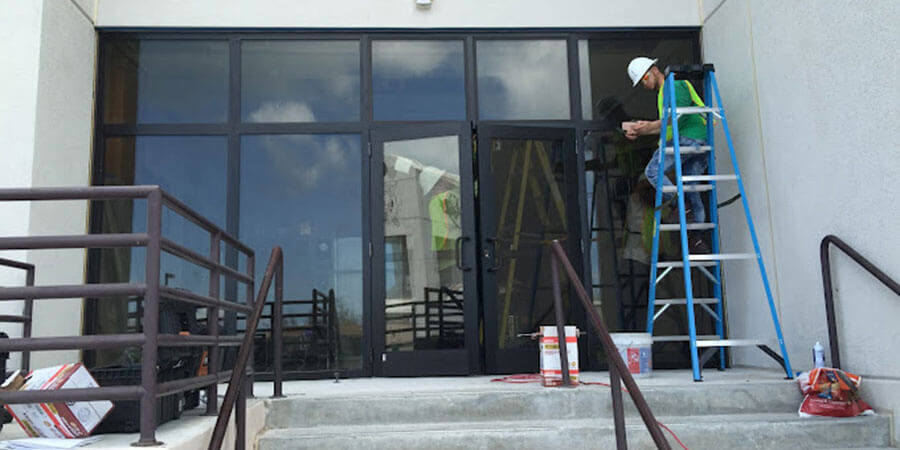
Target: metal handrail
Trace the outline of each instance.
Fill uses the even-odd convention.
[[[24,298],[24,305],[21,315],[6,315],[0,316],[0,322],[5,323],[23,323],[22,336],[25,338],[31,338],[32,326],[33,298],[29,296]],[[0,266],[9,267],[26,271],[25,287],[33,287],[35,280],[35,265],[4,258],[0,258]],[[30,351],[22,351],[21,369],[23,373],[28,373],[30,369]],[[4,362],[4,369],[3,376],[5,376],[5,359]]]
[[[833,235],[825,235],[820,244],[820,256],[828,330],[829,344],[831,349],[832,367],[841,368],[837,328],[836,323],[831,275],[829,245],[834,245],[842,251],[879,281],[898,295],[900,295],[900,284],[882,271],[842,240]]]
[[[227,389],[209,444],[209,450],[217,450],[221,449],[231,412],[237,402],[237,408],[235,420],[237,429],[235,446],[236,450],[243,450],[245,443],[246,388],[245,383],[246,370],[253,345],[253,341],[271,284],[275,279],[275,302],[273,306],[276,316],[272,323],[275,358],[274,363],[274,397],[283,397],[282,388],[282,353],[281,349],[283,284],[283,253],[281,247],[275,247],[272,251],[255,303],[252,315],[248,318],[243,341],[240,347]]]
[[[207,414],[217,414],[217,386],[232,377],[232,371],[220,370],[220,349],[236,345],[232,336],[219,336],[219,320],[207,320],[207,336],[177,336],[159,332],[159,313],[161,300],[178,301],[205,307],[209,318],[218,318],[220,310],[247,314],[253,307],[255,254],[251,249],[198,213],[157,186],[93,186],[69,188],[28,188],[0,189],[0,201],[27,201],[145,199],[147,214],[146,233],[132,233],[44,236],[0,237],[0,250],[69,249],[146,247],[144,283],[101,283],[49,286],[33,286],[33,279],[24,287],[0,288],[0,301],[26,299],[26,316],[31,317],[30,301],[66,298],[95,298],[99,301],[114,296],[142,296],[141,331],[136,333],[32,338],[28,329],[23,338],[5,339],[0,344],[2,351],[20,351],[88,349],[141,346],[140,385],[49,391],[0,392],[0,403],[6,404],[57,401],[83,401],[131,399],[140,401],[140,436],[136,446],[160,445],[155,438],[157,423],[157,397],[204,387],[207,392]],[[209,348],[208,374],[161,383],[157,379],[159,348],[184,346],[200,346]],[[164,287],[160,281],[161,255],[163,251],[209,270],[209,294],[204,295]],[[164,209],[174,212],[203,229],[210,237],[210,253],[207,258],[164,238],[162,234],[162,218]],[[219,293],[222,277],[246,285],[248,305],[221,300]],[[246,272],[242,273],[221,262],[220,248],[223,243],[246,257]]]
[[[553,240],[550,245],[552,250],[551,259],[551,270],[553,277],[553,287],[558,329],[562,327],[562,307],[559,278],[557,274],[557,263],[562,263],[570,283],[574,288],[599,337],[609,362],[610,380],[617,449],[627,449],[620,379],[624,384],[658,449],[670,450],[671,448],[652,412],[614,344],[610,335],[580,281],[559,240]],[[564,384],[569,383],[566,356],[566,341],[564,331],[558,331],[558,337]]]

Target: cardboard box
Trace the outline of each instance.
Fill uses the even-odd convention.
[[[61,402],[34,404],[18,404],[5,406],[16,421],[30,437],[62,438],[79,438],[89,436],[91,432],[113,408],[112,401],[104,401],[86,402]],[[26,377],[22,377],[17,371],[3,385],[3,390],[49,390],[99,387],[97,383],[81,363],[77,363],[35,370]]]
[[[540,362],[541,374],[544,386],[555,386],[562,384],[562,373],[560,365],[559,347],[559,343],[556,326],[541,326],[540,329],[541,336],[540,341]],[[578,331],[575,326],[565,326],[565,338],[570,379],[577,384],[579,376],[578,353],[578,348],[577,341]]]

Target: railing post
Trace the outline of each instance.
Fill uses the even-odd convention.
[[[623,402],[621,387],[621,379],[619,374],[614,365],[610,364],[609,370],[610,378],[610,386],[612,398],[613,415],[617,447],[618,450],[626,450],[627,446],[626,427],[625,429]]]
[[[255,347],[254,345],[255,339],[251,339],[250,344],[249,357],[245,366],[244,388],[241,393],[241,395],[244,399],[253,397],[253,386],[255,379],[254,369],[255,361]],[[248,296],[246,300],[247,305],[253,310],[255,310],[255,301],[252,290],[247,290]],[[239,266],[240,253],[236,257],[236,266]],[[249,314],[245,319],[245,332],[247,327],[247,321],[250,319]],[[252,267],[249,267],[250,262],[248,259],[248,271],[252,270]],[[249,272],[251,277],[253,277],[252,272]],[[265,299],[263,301],[263,309],[264,307]]]
[[[235,439],[235,450],[245,450],[246,442],[246,385],[241,387],[236,400],[235,411],[235,424],[236,428]]]
[[[141,380],[143,391],[140,401],[140,439],[134,446],[153,446],[162,444],[155,439],[155,431],[157,424],[158,356],[160,267],[161,249],[161,239],[162,195],[161,190],[155,189],[148,194],[147,201],[147,231],[149,239],[146,249],[145,274],[145,281],[147,288],[143,303],[142,332],[146,340],[142,347]]]
[[[283,270],[284,264],[282,256],[275,273],[275,296],[272,315],[273,317],[272,329],[273,347],[273,366],[274,378],[273,397],[278,398],[284,397],[283,392],[283,323]],[[260,300],[265,302],[265,299]]]
[[[551,244],[553,250],[561,262],[573,287],[597,333],[608,359],[610,366],[615,368],[617,375],[621,378],[657,448],[664,450],[670,450],[671,448],[653,414],[635,381],[629,372],[600,316],[593,305],[578,276],[568,259],[561,245],[558,240],[553,240]]]
[[[555,312],[559,354],[561,370],[562,386],[567,387],[573,387],[570,376],[568,363],[567,346],[565,328],[565,319],[561,297],[561,289],[557,265],[558,261],[556,254],[551,251],[551,270]]]
[[[29,297],[24,299],[23,315],[25,319],[23,323],[23,338],[30,338],[32,333],[33,298]],[[26,268],[26,286],[30,287],[34,286],[35,280],[35,268],[33,265]],[[30,351],[24,351],[22,354],[22,368],[24,373],[29,373],[30,369]]]
[[[216,415],[218,410],[218,378],[220,363],[220,348],[217,344],[209,346],[207,364],[207,374],[216,376],[214,383],[209,386],[206,390],[207,396],[207,415]],[[219,308],[210,306],[207,310],[207,335],[215,337],[218,341],[219,333]],[[217,300],[220,298],[220,271],[215,267],[210,270],[209,291],[209,296]],[[210,259],[214,261],[218,264],[221,264],[221,257],[220,253],[221,237],[218,232],[212,232],[210,240]]]

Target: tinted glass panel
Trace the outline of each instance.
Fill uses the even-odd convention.
[[[480,118],[488,120],[570,119],[567,55],[566,42],[562,40],[532,40],[510,41],[491,40],[477,42],[478,101]]]
[[[228,90],[228,47],[225,41],[169,41],[149,40],[139,41],[126,40],[109,42],[105,47],[105,118],[107,123],[220,123],[227,120]]]
[[[590,115],[585,118],[601,121],[607,128],[617,128],[623,121],[636,118],[653,120],[658,119],[657,102],[657,93],[638,86],[633,88],[626,71],[627,65],[636,56],[646,56],[659,60],[658,65],[662,70],[669,65],[699,62],[695,58],[693,42],[692,38],[668,39],[615,39],[587,40],[587,50],[579,49],[580,66],[589,68],[589,78],[590,92],[582,94],[583,109],[590,109]],[[703,83],[693,83],[700,93]]]
[[[374,116],[376,120],[465,120],[465,90],[463,45],[462,41],[374,41],[373,46],[373,80]]]
[[[450,136],[392,141],[384,143],[384,196],[385,270],[386,295],[385,302],[385,335],[386,351],[401,351],[464,348],[463,272],[456,265],[456,241],[461,236],[462,214],[460,206],[459,136]]]
[[[275,246],[282,246],[285,254],[285,300],[290,302],[285,307],[284,365],[286,370],[318,370],[361,367],[363,282],[362,195],[361,143],[358,135],[262,135],[244,137],[241,142],[240,217],[240,239],[265,256]],[[271,370],[272,353],[270,344],[258,346],[256,357],[257,368]],[[271,322],[265,317],[260,324],[261,333],[268,339]],[[256,274],[260,280],[265,269],[263,263],[256,263]]]
[[[224,228],[226,220],[226,207],[227,141],[225,137],[170,136],[139,136],[107,139],[105,148],[104,185],[138,185],[157,184],[199,213]],[[142,248],[98,249],[99,282],[140,282],[144,280],[146,251]],[[145,232],[147,228],[147,201],[111,200],[95,204],[101,208],[100,231],[107,233]],[[92,332],[99,334],[130,332],[138,331],[140,296],[101,300]],[[209,294],[209,270],[164,252],[161,258],[160,282],[167,286],[204,295]],[[164,208],[162,218],[162,236],[203,255],[209,255],[211,235],[180,215]],[[119,349],[97,351],[95,365],[121,364],[139,361],[140,356]],[[197,328],[182,330],[182,325],[163,318],[160,330],[171,334],[183,331],[198,332]],[[161,307],[165,309],[172,304],[163,297]],[[205,310],[199,309],[199,319],[205,317]],[[195,308],[185,306],[192,314]]]
[[[247,122],[304,122],[357,121],[360,117],[360,76],[359,43],[355,41],[245,41],[242,45],[242,119]]]

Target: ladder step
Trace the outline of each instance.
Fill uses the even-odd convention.
[[[715,347],[726,347],[749,346],[765,345],[766,343],[760,340],[754,339],[724,339],[702,340],[698,339],[696,344],[698,348]]]
[[[709,184],[695,184],[693,185],[683,185],[683,190],[686,192],[701,192],[710,191],[713,189],[713,185]],[[670,186],[663,186],[663,192],[677,192],[677,186],[672,185]]]
[[[654,342],[677,342],[682,341],[686,342],[690,340],[689,335],[671,335],[667,336],[653,336]],[[715,341],[720,340],[720,336],[714,334],[712,335],[697,335],[698,347],[701,340],[710,341]]]
[[[689,230],[705,230],[712,229],[716,227],[716,223],[688,223],[686,228]],[[676,223],[667,224],[660,224],[660,231],[679,231],[681,228],[680,224]]]
[[[673,305],[686,305],[688,299],[684,298],[673,298],[669,299],[656,299],[654,302],[655,305],[664,305],[668,304]],[[716,304],[719,300],[716,298],[694,298],[693,301],[694,304]]]
[[[698,154],[707,152],[711,151],[712,147],[707,145],[703,146],[679,146],[680,154]],[[674,147],[666,147],[665,151],[666,155],[674,155],[675,150]]]
[[[719,254],[693,254],[689,255],[689,261],[711,261],[732,260],[755,259],[757,254],[749,253],[721,253]]]
[[[710,113],[719,114],[719,108],[707,107],[702,107],[693,106],[689,107],[676,107],[676,114],[680,115],[685,114],[706,114]]]
[[[661,261],[657,263],[658,268],[663,268],[674,267],[679,268],[683,267],[683,261]],[[690,264],[691,267],[714,266],[719,263],[716,261],[691,261]]]
[[[690,175],[682,177],[682,181],[686,183],[689,182],[720,181],[736,181],[738,178],[738,176],[734,174],[721,174],[719,175]]]

